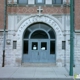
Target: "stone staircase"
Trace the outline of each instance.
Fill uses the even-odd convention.
[[[22,63],[22,67],[56,67],[56,63]]]

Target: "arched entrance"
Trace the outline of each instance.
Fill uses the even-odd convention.
[[[56,58],[55,43],[56,45],[55,39],[56,41],[55,33],[53,29],[48,25],[43,23],[36,23],[31,25],[25,30],[23,38],[23,55],[22,62],[55,62]]]

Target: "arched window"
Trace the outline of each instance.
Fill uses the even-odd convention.
[[[44,31],[39,30],[35,31],[31,36],[31,39],[48,39],[48,36]]]

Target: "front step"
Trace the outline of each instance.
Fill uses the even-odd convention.
[[[0,78],[0,80],[75,80],[72,78]],[[80,79],[76,79],[76,80],[80,80]]]
[[[56,63],[22,63],[22,67],[56,67]]]

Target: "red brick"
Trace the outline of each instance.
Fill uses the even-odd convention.
[[[75,10],[75,28],[76,30],[80,30],[80,0],[74,0],[75,2],[75,8],[74,6]]]
[[[0,0],[0,29],[3,29],[4,27],[4,0]]]

